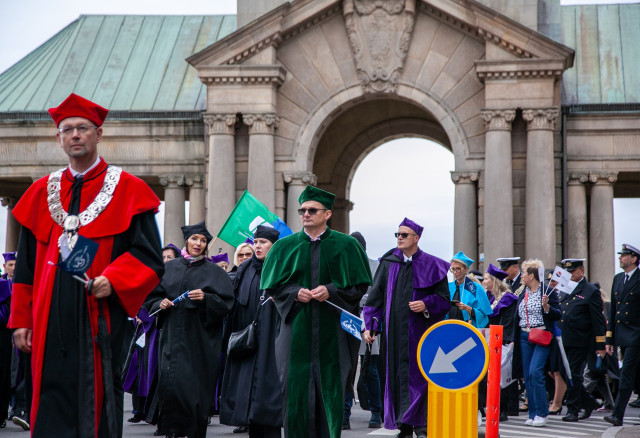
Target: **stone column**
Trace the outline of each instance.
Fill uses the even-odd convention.
[[[1,205],[7,207],[7,221],[6,225],[5,246],[5,252],[12,252],[17,250],[20,230],[20,225],[18,221],[13,217],[12,210],[16,201],[12,198],[1,198]]]
[[[279,123],[279,118],[273,113],[267,114],[243,114],[243,121],[249,128],[248,184],[247,184],[248,190],[268,207],[270,211],[275,212],[275,185],[274,138],[275,130]]]
[[[476,266],[480,265],[477,252],[478,248],[477,233],[478,228],[477,215],[477,202],[476,183],[478,179],[478,172],[472,171],[455,171],[450,173],[455,186],[454,227],[454,245],[453,252],[462,251],[471,258],[478,262]]]
[[[611,286],[615,271],[615,257],[613,207],[613,185],[617,179],[617,172],[594,172],[589,174],[589,180],[592,184],[590,202],[590,227],[589,242],[590,274],[589,281],[594,282],[599,282],[604,293],[603,299],[609,299]]]
[[[511,136],[512,122],[515,117],[515,110],[484,110],[480,113],[485,123],[486,133],[484,184],[484,235],[483,240],[485,260],[484,264],[494,263],[497,258],[514,256],[513,221],[513,197]],[[456,185],[456,208],[458,203]],[[458,216],[456,211],[456,221]]]
[[[181,228],[185,223],[185,177],[182,175],[168,175],[160,177],[160,183],[165,189],[165,194],[164,198],[165,206],[164,231],[164,244],[172,243],[179,247],[183,240]]]
[[[235,160],[235,132],[236,114],[205,114],[203,118],[207,128],[208,138],[208,151],[206,211],[206,223],[209,230],[215,237],[235,205],[236,201]]]
[[[315,186],[317,182],[317,176],[310,172],[283,172],[284,181],[287,186],[286,219],[285,219],[288,226],[295,232],[300,231],[302,228],[301,221],[297,211],[300,205],[298,202],[298,198],[307,185]]]
[[[349,232],[349,214],[353,209],[354,203],[346,199],[341,199],[337,198],[334,203],[334,208],[332,212],[331,224],[331,228],[337,231],[348,234]]]
[[[588,180],[588,173],[571,172],[568,176],[567,198],[568,214],[566,226],[567,228],[566,258],[587,258],[585,265],[585,272],[590,261],[587,257],[588,253],[587,207],[586,194],[586,184]]]
[[[185,182],[189,189],[189,199],[190,203],[189,214],[189,224],[192,225],[200,222],[205,219],[205,202],[204,181],[202,175],[194,175],[186,177]]]
[[[523,109],[523,117],[527,125],[526,195],[525,212],[526,216],[525,241],[525,258],[540,258],[547,268],[555,266],[556,262],[556,224],[554,162],[554,136],[555,122],[559,113],[558,108],[544,108],[542,109]]]

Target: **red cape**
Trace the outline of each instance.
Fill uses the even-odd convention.
[[[30,424],[35,424],[39,403],[45,343],[56,267],[49,265],[48,261],[58,262],[59,252],[57,241],[63,230],[52,218],[49,212],[47,198],[48,175],[33,184],[22,197],[12,211],[17,221],[33,233],[37,241],[37,249],[33,285],[14,283],[9,328],[33,328],[32,349],[33,399]],[[113,237],[126,231],[135,215],[150,211],[157,211],[160,201],[145,182],[123,171],[111,201],[104,211],[91,223],[79,229],[79,234],[93,240],[100,245],[93,263],[86,274],[91,278],[103,275],[109,279],[116,297],[129,316],[135,316],[147,296],[160,280],[154,271],[127,252],[112,260]],[[101,190],[108,164],[101,158],[99,165],[86,174],[81,196],[80,211],[84,211]],[[99,348],[94,348],[95,380],[96,386],[95,412],[96,436],[102,409],[103,390],[101,356]],[[67,211],[71,198],[71,188],[73,179],[68,168],[61,177],[61,202]],[[87,301],[93,339],[98,331],[98,310],[96,297],[89,296]],[[108,307],[103,306],[107,322],[111,331]]]

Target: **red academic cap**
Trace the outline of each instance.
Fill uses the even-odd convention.
[[[63,119],[73,117],[82,117],[91,121],[98,127],[102,126],[109,110],[76,94],[72,93],[56,108],[50,108],[48,111],[56,124],[57,127]]]

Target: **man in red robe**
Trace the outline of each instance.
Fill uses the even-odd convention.
[[[98,154],[97,146],[103,137],[102,125],[109,110],[72,93],[61,105],[49,111],[58,128],[57,141],[69,158],[69,166],[36,181],[22,197],[13,210],[14,217],[22,224],[14,281],[9,326],[14,329],[15,344],[21,350],[32,354],[33,398],[31,413],[32,436],[81,437],[122,437],[123,392],[120,380],[121,354],[127,315],[134,318],[148,293],[158,284],[163,271],[160,240],[154,216],[159,204],[158,198],[144,182],[114,166],[109,166]],[[54,265],[62,260],[61,254],[72,249],[79,235],[99,243],[96,257],[86,273],[93,281],[91,289]],[[102,344],[98,345],[98,334],[102,335]]]

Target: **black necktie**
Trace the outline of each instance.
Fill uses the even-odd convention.
[[[83,175],[77,175],[74,180],[72,187],[72,194],[68,212],[69,215],[78,215],[80,208],[80,202],[81,194],[83,183]]]
[[[627,273],[625,273],[624,285],[626,285],[629,279],[629,274]]]

